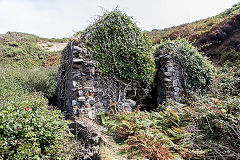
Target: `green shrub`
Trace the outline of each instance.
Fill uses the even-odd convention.
[[[22,74],[22,84],[24,87],[25,88],[31,89],[35,91],[40,91],[48,98],[56,96],[57,80],[57,67],[53,67],[45,68],[41,67],[43,68],[34,68],[36,69],[25,70],[25,74]]]
[[[56,96],[57,80],[57,67],[53,67],[43,68],[44,67],[30,69],[20,68],[11,68],[13,67],[6,68],[0,67],[3,71],[4,69],[7,74],[8,72],[8,76],[17,83],[24,88],[29,90],[30,91],[34,91],[41,92],[45,95],[44,96],[48,98]]]
[[[23,88],[20,84],[9,75],[9,73],[5,73],[1,69],[0,86],[0,159],[71,159],[70,148],[71,150],[71,144],[69,144],[71,137],[68,126],[69,122],[64,120],[63,116],[60,112],[56,110],[52,110],[51,107],[47,106],[47,100],[39,93],[30,93]]]
[[[208,159],[218,158],[221,157],[221,159],[238,159],[240,151],[240,136],[239,138],[240,132],[240,96],[232,97],[228,97],[228,96],[223,99],[211,98],[210,99],[208,94],[207,97],[202,97],[197,95],[198,100],[195,102],[190,102],[192,107],[188,110],[189,114],[193,119],[193,130],[195,130],[193,138],[194,146],[196,146],[201,150],[207,149],[208,153],[205,158]]]
[[[216,98],[228,96],[235,96],[239,94],[240,92],[239,87],[240,89],[240,81],[239,77],[240,73],[240,65],[234,64],[233,66],[225,65],[221,67],[219,67],[217,71],[218,71],[216,76],[214,80],[213,81],[211,88],[212,93],[214,94]]]
[[[169,40],[168,40],[161,42],[161,44],[157,46],[155,54],[155,56],[167,54],[171,54],[176,63],[177,63],[186,76],[185,79],[187,82],[187,87],[194,90],[199,89],[208,89],[213,79],[215,74],[214,75],[215,70],[214,66],[208,61],[206,57],[202,56],[202,54],[191,44],[186,40],[184,39],[178,39],[173,41]]]
[[[154,79],[155,67],[153,56],[151,52],[152,45],[150,41],[145,34],[143,34],[130,17],[123,13],[117,10],[113,10],[112,12],[109,12],[100,17],[95,23],[87,28],[83,33],[87,35],[87,46],[89,50],[93,53],[93,58],[99,62],[98,66],[100,70],[107,74],[112,73],[121,78],[126,82],[138,81],[145,87],[149,87],[152,83]]]

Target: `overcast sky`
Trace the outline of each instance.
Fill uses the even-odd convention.
[[[143,30],[161,29],[172,26],[195,21],[219,14],[221,12],[229,8],[240,1],[238,0],[0,0],[0,33],[5,33],[8,31],[15,31],[35,34],[42,37],[46,37],[50,38],[54,37],[59,38],[72,36],[76,30],[77,31],[82,30],[94,21],[94,17],[103,13],[103,8],[109,11],[117,7],[121,10],[125,11],[128,15],[133,17],[139,27]]]

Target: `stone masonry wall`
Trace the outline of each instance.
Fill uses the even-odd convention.
[[[71,48],[67,47],[66,47],[63,52],[61,62],[60,68],[59,69],[58,78],[57,101],[58,108],[61,109],[67,119],[69,119],[73,117],[72,98],[72,59]]]
[[[73,115],[78,116],[83,115],[91,119],[95,119],[96,113],[107,112],[114,112],[131,111],[136,104],[136,102],[126,97],[126,92],[129,87],[113,75],[103,75],[100,71],[96,69],[97,62],[92,59],[92,55],[86,48],[83,40],[81,41],[74,41],[66,47],[63,57],[61,65],[60,74],[60,79],[62,76],[62,80],[60,80],[58,95],[63,98],[59,98],[60,103],[63,107],[65,112],[66,108],[71,108],[73,111]],[[65,70],[69,71],[67,75]],[[66,60],[68,63],[64,64]],[[68,102],[71,101],[71,104]]]
[[[165,55],[160,55],[160,56],[156,58],[157,64],[157,72],[156,76],[157,80],[157,103],[159,104],[163,104],[169,101],[170,100],[178,100],[180,99],[183,92],[184,91],[180,81],[182,75],[181,74],[181,70],[172,58],[171,54],[167,54]]]

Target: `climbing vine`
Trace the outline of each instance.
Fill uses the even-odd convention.
[[[214,67],[207,58],[208,57],[205,57],[198,51],[196,47],[195,47],[186,40],[184,39],[178,39],[173,41],[169,40],[164,41],[158,46],[156,48],[155,56],[157,56],[167,54],[171,54],[173,58],[182,70],[185,77],[184,77],[187,82],[185,85],[190,89],[196,90],[197,89],[205,90],[209,87],[214,77],[215,68]]]
[[[97,20],[94,24],[90,26],[82,33],[86,35],[88,49],[93,53],[93,58],[99,62],[97,67],[104,73],[113,73],[127,83],[135,81],[140,83],[144,87],[150,87],[154,79],[155,68],[155,64],[152,52],[152,45],[150,41],[146,35],[141,32],[141,31],[132,20],[132,18],[128,16],[124,13],[116,9],[106,13]]]

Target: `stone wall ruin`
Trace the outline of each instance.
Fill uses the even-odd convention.
[[[132,87],[123,82],[113,75],[106,75],[97,70],[96,67],[98,62],[92,59],[92,54],[87,49],[84,43],[85,39],[77,41],[75,40],[68,44],[63,53],[58,82],[58,105],[61,110],[67,113],[67,117],[82,115],[91,119],[95,119],[96,113],[111,112],[115,113],[125,111],[132,111],[132,108],[136,106],[136,102],[127,97],[127,90]],[[161,55],[155,58],[157,68],[156,77],[157,81],[156,84],[156,99],[153,101],[156,101],[158,105],[165,104],[171,100],[179,100],[183,94],[184,90],[179,79],[182,79],[181,69],[174,61],[170,53],[169,54]]]
[[[81,159],[99,159],[98,154],[99,146],[102,140],[101,134],[99,131],[99,126],[91,120],[95,119],[97,113],[110,112],[114,113],[126,111],[131,111],[136,107],[136,102],[132,100],[127,96],[127,92],[137,92],[132,86],[123,82],[112,74],[106,75],[97,69],[97,64],[98,62],[92,59],[92,55],[86,48],[84,39],[70,41],[63,52],[58,78],[58,106],[64,113],[67,119],[75,120],[71,123],[70,127],[73,128],[72,132],[80,143],[79,148],[83,154],[78,156]],[[157,102],[158,105],[167,103],[171,99],[176,100],[180,98],[183,90],[180,82],[181,74],[179,67],[175,63],[170,54],[162,55],[156,58],[157,66],[157,70],[156,77],[157,81],[156,88],[156,92],[157,98],[153,100]]]
[[[182,96],[184,91],[183,87],[181,83],[181,79],[183,79],[183,74],[181,73],[181,69],[173,59],[171,55],[172,54],[164,54],[166,55],[161,55],[155,58],[156,62],[157,71],[156,76],[157,82],[156,87],[157,93],[157,104],[164,104],[171,100],[179,101]]]
[[[96,113],[109,112],[113,112],[132,111],[132,109],[137,103],[126,96],[127,90],[129,88],[128,84],[123,82],[113,75],[106,75],[102,73],[96,69],[97,62],[92,59],[92,55],[86,48],[83,40],[81,41],[73,41],[67,45],[63,53],[61,67],[60,65],[58,88],[58,105],[63,111],[68,112],[67,116],[78,116],[83,115],[91,119],[95,119]]]

